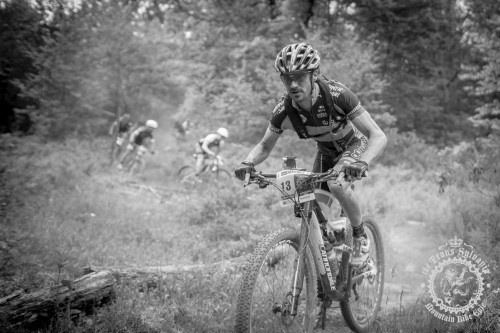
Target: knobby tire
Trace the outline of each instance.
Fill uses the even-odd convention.
[[[194,177],[195,172],[195,168],[193,166],[189,165],[184,165],[186,166],[181,167],[177,173],[178,179],[178,181],[182,182],[188,180],[188,178],[193,177]]]
[[[216,172],[216,179],[219,181],[230,181],[232,178],[231,174],[228,170],[221,168],[219,168]]]
[[[292,280],[294,276],[294,261],[298,250],[299,238],[299,231],[283,228],[273,232],[261,240],[247,262],[244,271],[237,302],[236,325],[235,333],[248,332],[252,333],[257,332],[261,333],[270,332],[312,332],[314,328],[317,299],[317,277],[312,253],[308,245],[305,249],[305,272],[303,288],[301,293],[299,309],[297,316],[283,316],[281,312],[275,310],[281,305],[282,309],[288,294],[291,290]]]
[[[352,291],[350,298],[340,302],[341,312],[346,323],[354,332],[363,333],[369,332],[370,327],[372,326],[380,309],[382,298],[385,273],[385,263],[382,237],[378,226],[371,217],[364,217],[363,220],[365,230],[371,242],[370,249],[370,255],[375,261],[375,265],[377,269],[377,273],[371,283],[368,278],[364,278],[356,287],[359,294],[359,299],[355,300],[354,294]]]

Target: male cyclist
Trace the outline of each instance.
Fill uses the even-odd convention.
[[[361,179],[370,165],[384,150],[387,140],[385,135],[361,104],[357,96],[341,83],[331,80],[327,81],[320,77],[320,57],[318,51],[303,42],[285,46],[278,54],[275,61],[275,70],[280,73],[281,80],[287,91],[274,108],[267,130],[262,139],[250,152],[247,157],[235,171],[235,176],[243,181],[246,173],[255,170],[254,166],[264,161],[269,156],[283,130],[295,130],[301,138],[310,138],[316,141],[317,151],[312,172],[324,172],[332,168],[342,173],[338,182],[329,181],[327,187],[339,202],[352,225],[354,239],[353,264],[360,265],[368,259],[370,241],[364,230],[360,202],[350,186],[352,180]],[[332,114],[328,105],[333,100],[337,114]],[[297,112],[300,117],[291,115],[291,111]]]
[[[192,128],[193,124],[189,119],[184,120],[183,122],[177,121],[174,123],[175,135],[176,137],[181,138],[189,134],[190,129]]]
[[[133,123],[130,119],[130,114],[125,113],[112,123],[109,130],[109,135],[114,137],[111,153],[111,163],[114,163],[115,159],[117,159],[121,153],[125,142],[133,127]]]
[[[154,120],[147,120],[144,126],[141,126],[135,130],[130,134],[129,143],[127,147],[126,151],[120,159],[120,162],[117,169],[123,169],[123,165],[127,163],[135,155],[139,156],[143,156],[148,150],[153,154],[155,153],[154,148],[154,142],[153,131],[158,128],[158,123]]]
[[[219,155],[220,151],[225,139],[227,138],[229,134],[226,128],[220,127],[222,128],[217,129],[216,133],[212,133],[203,138],[196,143],[195,148],[196,162],[195,171],[197,178],[202,171],[206,159],[211,158],[215,158]]]
[[[125,113],[112,123],[109,130],[109,135],[116,135],[119,137],[126,138],[133,125],[132,121],[130,119],[130,114],[126,113]]]

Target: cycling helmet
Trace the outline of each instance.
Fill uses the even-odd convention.
[[[159,128],[158,127],[158,123],[154,120],[147,120],[145,125],[148,127],[155,129]]]
[[[228,134],[228,130],[225,128],[222,127],[218,129],[217,132],[220,135],[225,138],[227,138],[229,133]]]
[[[296,44],[291,44],[283,48],[278,54],[275,61],[275,70],[281,74],[285,74],[294,71],[308,71],[318,69],[320,62],[320,57],[318,51],[314,49],[309,45],[305,43],[294,43]]]

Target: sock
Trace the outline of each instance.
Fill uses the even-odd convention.
[[[362,237],[367,238],[367,236],[365,232],[363,222],[360,225],[355,227],[353,225],[353,235],[355,238]]]

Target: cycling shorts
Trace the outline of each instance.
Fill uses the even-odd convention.
[[[121,146],[124,144],[127,138],[127,133],[119,133],[117,137],[116,138],[116,142],[115,140],[116,145]]]
[[[148,151],[148,147],[147,149],[144,145],[138,145],[133,143],[129,143],[127,146],[127,151],[131,152],[137,149],[137,154],[142,155],[146,152]]]
[[[138,145],[137,151],[137,155],[139,156],[143,156],[148,150],[147,148],[142,145],[140,145],[139,147]]]
[[[360,138],[357,137],[342,153],[338,154],[333,153],[329,154],[326,154],[320,151],[317,152],[313,166],[312,172],[325,172],[332,168],[338,172],[340,172],[344,164],[354,162],[360,159],[363,153],[367,147],[367,140],[364,136]],[[320,188],[324,190],[329,191],[328,187],[326,182],[322,182]]]

